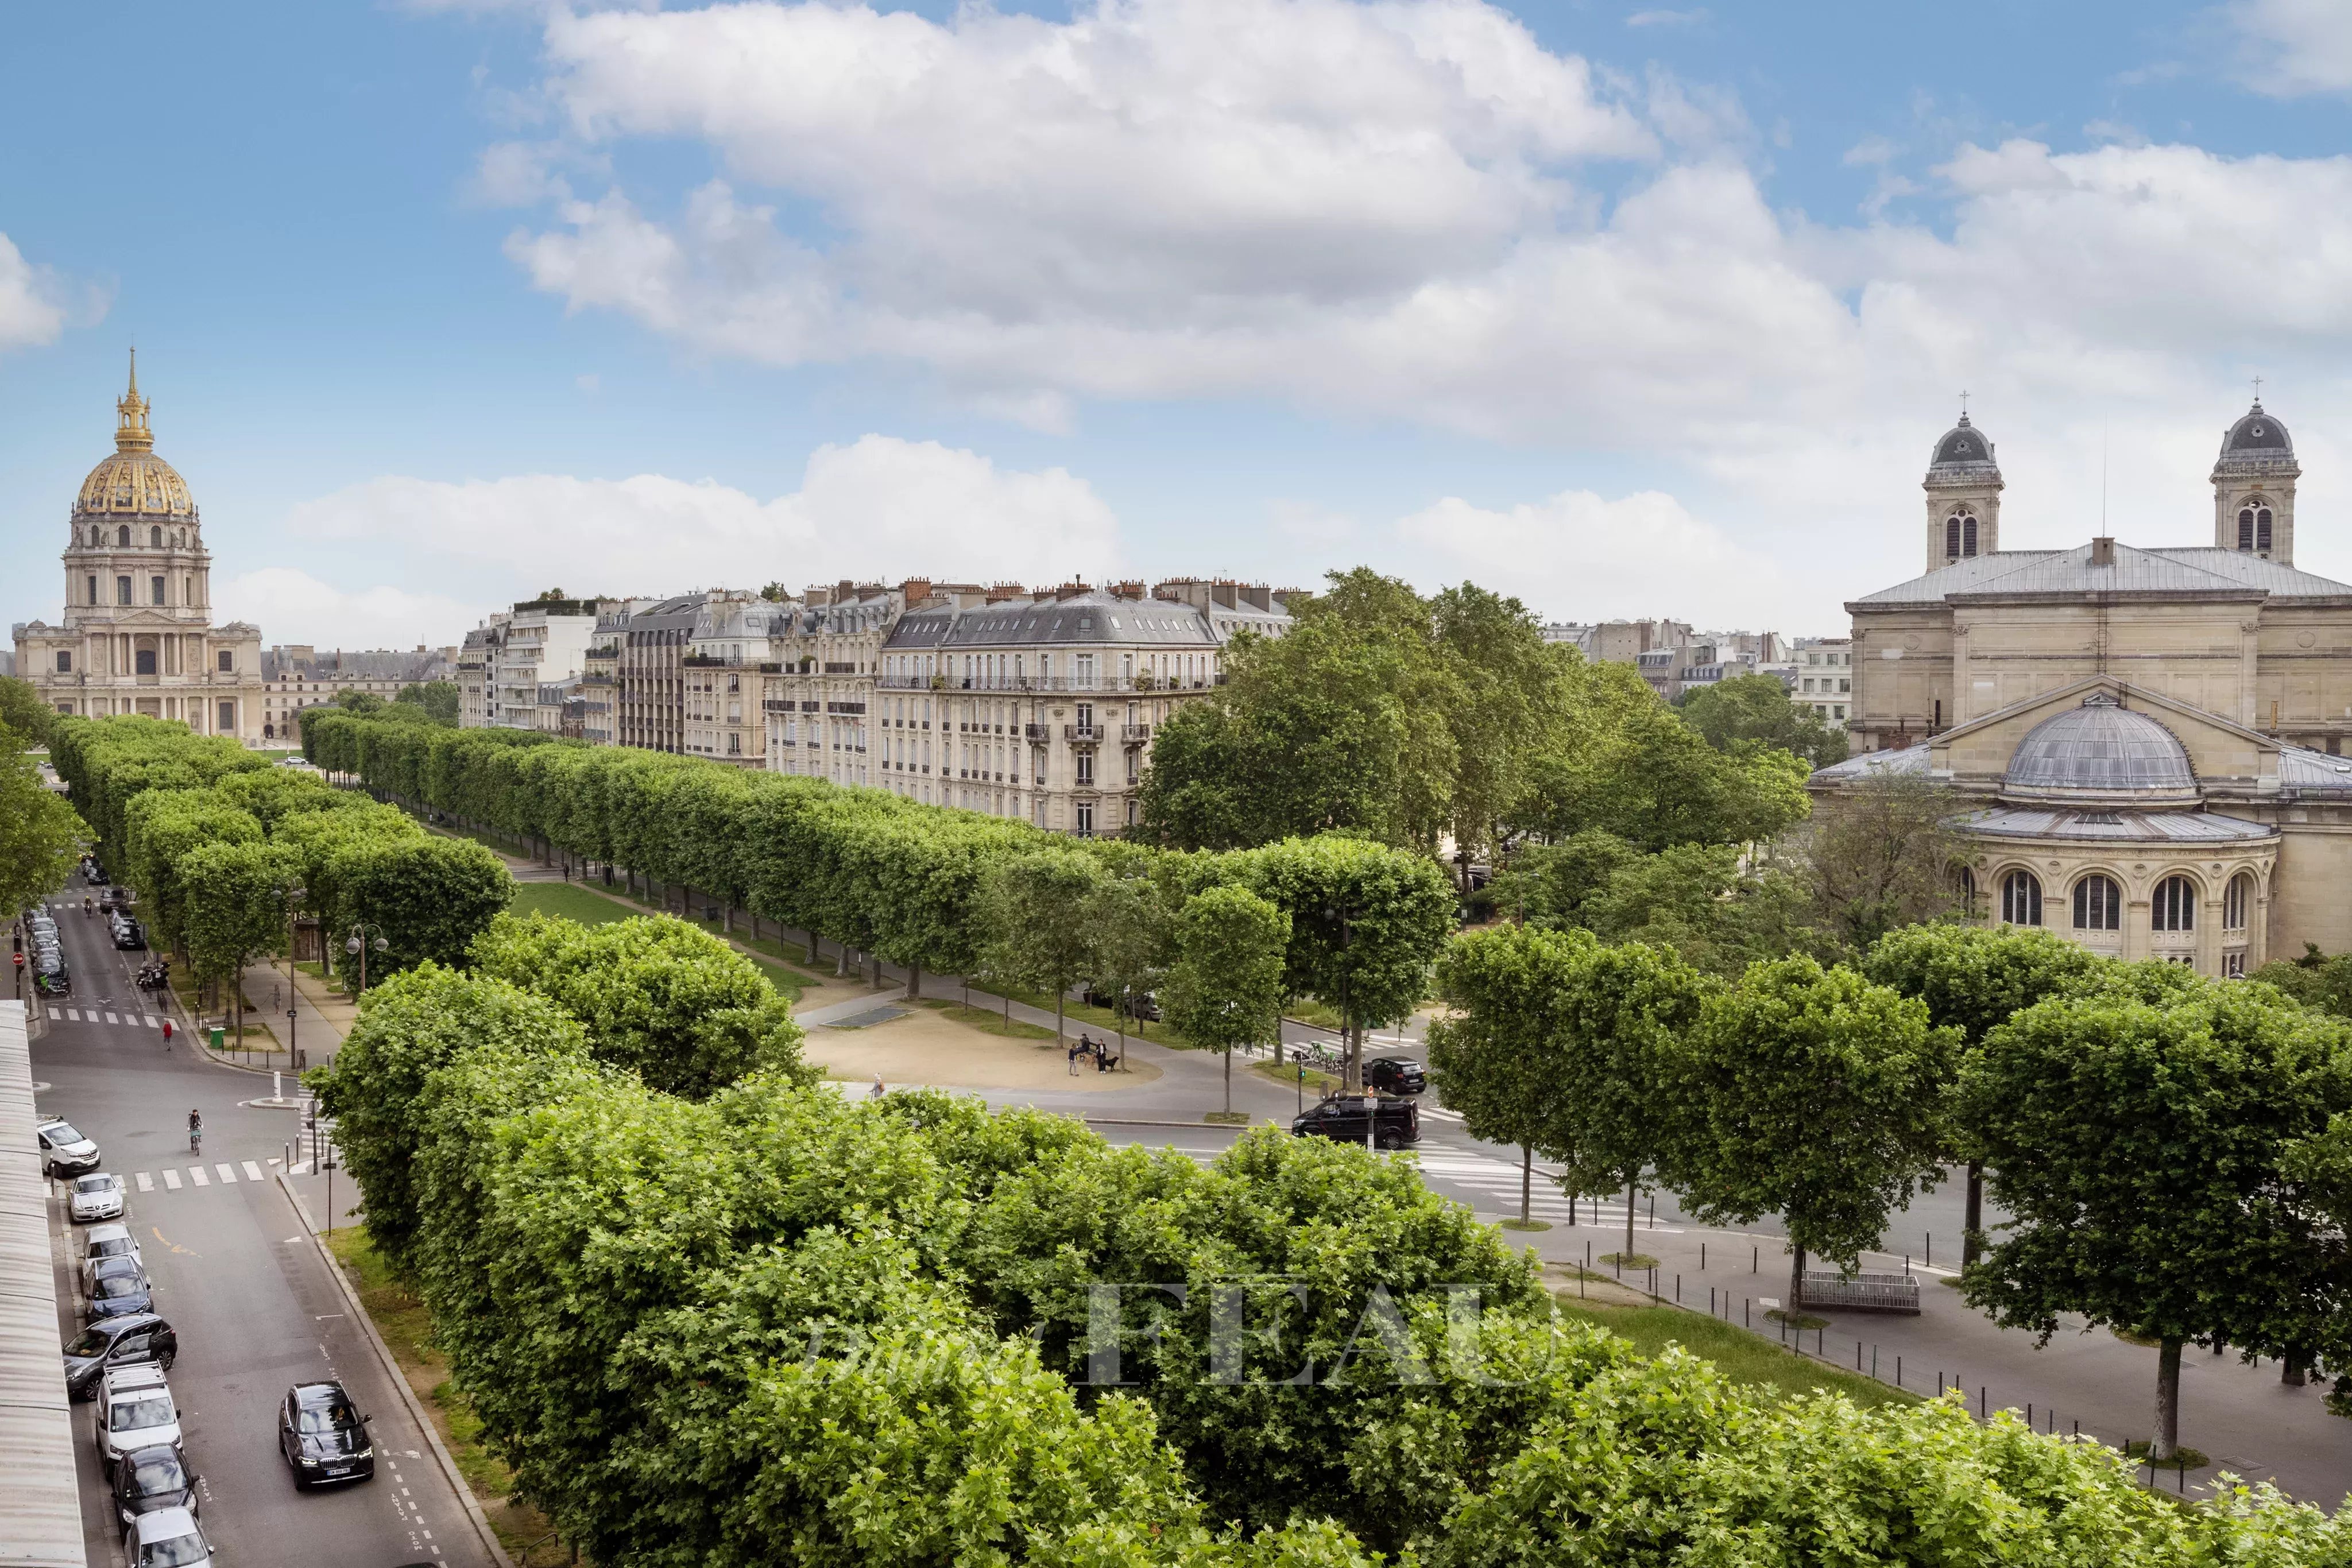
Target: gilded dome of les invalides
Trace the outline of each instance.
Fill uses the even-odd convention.
[[[133,517],[194,520],[198,514],[184,478],[153,451],[153,438],[146,419],[150,405],[138,392],[134,358],[128,393],[118,402],[117,452],[99,463],[87,476],[75,502],[74,517]]]

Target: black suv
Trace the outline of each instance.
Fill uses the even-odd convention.
[[[1383,1093],[1402,1096],[1419,1095],[1426,1089],[1426,1078],[1423,1065],[1410,1058],[1384,1057],[1367,1061],[1362,1073],[1368,1086]]]
[[[137,920],[126,915],[120,915],[112,924],[113,941],[116,947],[122,950],[144,950],[147,945],[142,927]]]
[[[1316,1135],[1344,1142],[1363,1143],[1369,1135],[1377,1148],[1394,1149],[1415,1144],[1418,1139],[1418,1110],[1415,1101],[1369,1094],[1334,1094],[1296,1117],[1291,1128],[1295,1135]]]
[[[294,1385],[280,1403],[279,1424],[280,1454],[289,1462],[298,1490],[321,1482],[371,1479],[374,1472],[373,1456],[367,1427],[372,1418],[358,1415],[340,1383],[325,1382]]]
[[[141,1514],[183,1506],[194,1516],[201,1508],[195,1483],[200,1479],[188,1469],[179,1450],[168,1445],[161,1445],[127,1453],[116,1465],[113,1499],[122,1526],[133,1526]]]
[[[108,1367],[153,1361],[168,1371],[176,1357],[176,1334],[165,1320],[152,1313],[140,1313],[105,1319],[91,1324],[63,1348],[64,1376],[70,1397],[79,1401],[93,1397]]]

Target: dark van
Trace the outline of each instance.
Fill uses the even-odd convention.
[[[1295,1135],[1313,1135],[1361,1144],[1369,1137],[1378,1149],[1397,1149],[1418,1142],[1418,1109],[1415,1101],[1369,1094],[1337,1094],[1328,1096],[1294,1119],[1292,1129]]]

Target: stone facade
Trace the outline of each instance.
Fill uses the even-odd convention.
[[[134,361],[128,391],[118,402],[117,451],[89,471],[72,507],[65,552],[63,624],[21,623],[13,628],[17,671],[59,713],[89,716],[137,713],[186,723],[198,733],[226,735],[257,746],[265,737],[260,632],[249,623],[212,624],[209,590],[211,557],[203,541],[200,513],[181,475],[154,453],[148,402],[139,392]]]

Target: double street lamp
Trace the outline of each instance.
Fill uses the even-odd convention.
[[[387,950],[388,945],[380,925],[368,923],[354,925],[344,945],[346,953],[357,956],[359,962],[358,988],[362,994],[367,988],[366,974],[366,956],[371,949],[380,954]]]

